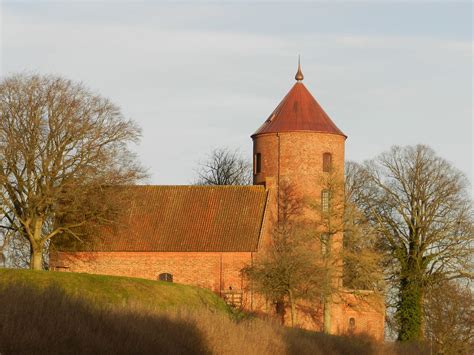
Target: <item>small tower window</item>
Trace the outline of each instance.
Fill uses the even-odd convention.
[[[323,190],[321,193],[321,206],[322,212],[329,212],[330,202],[330,191],[328,190]]]
[[[256,153],[254,157],[254,173],[257,174],[261,173],[261,153]]]
[[[323,172],[330,172],[332,168],[332,154],[330,153],[324,153],[323,156]]]
[[[173,282],[173,275],[169,273],[162,273],[160,274],[159,275],[159,279],[160,281]]]

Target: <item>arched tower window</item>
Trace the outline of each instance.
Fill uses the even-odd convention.
[[[323,172],[330,172],[332,168],[332,154],[327,152],[323,154]]]
[[[321,193],[321,208],[322,212],[329,212],[330,202],[330,191],[328,190],[323,190]]]
[[[159,279],[160,281],[173,282],[173,275],[169,273],[162,273],[160,274],[159,275]]]

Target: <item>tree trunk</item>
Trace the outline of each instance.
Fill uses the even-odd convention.
[[[33,247],[32,249],[30,265],[30,268],[34,270],[42,270],[43,268],[43,251],[41,247]]]
[[[30,268],[34,270],[43,270],[43,248],[44,244],[41,240],[42,236],[43,218],[37,218],[34,222],[34,229],[33,240],[31,243],[31,255]]]
[[[279,317],[282,325],[286,324],[285,323],[285,302],[282,300],[278,300],[276,303],[275,308],[276,306],[276,313]]]
[[[294,327],[296,323],[296,307],[295,302],[292,291],[290,289],[289,294],[290,309],[291,315],[291,326]]]
[[[331,315],[330,311],[331,311],[329,296],[325,295],[324,297],[323,295],[323,329],[324,333],[329,334],[330,334],[331,330]]]
[[[422,287],[419,281],[415,279],[406,277],[402,279],[400,283],[400,298],[397,311],[397,317],[400,327],[398,337],[398,341],[417,341],[422,340]]]

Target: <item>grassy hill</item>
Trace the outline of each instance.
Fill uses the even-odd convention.
[[[84,299],[95,305],[102,306],[106,305],[113,306],[135,306],[157,310],[165,310],[181,308],[196,310],[205,308],[214,311],[228,313],[229,309],[223,300],[209,290],[196,287],[167,282],[157,281],[135,278],[87,274],[83,273],[68,273],[48,271],[23,270],[11,269],[0,269],[0,288],[17,283],[24,284],[41,290],[50,287],[57,287],[67,295]]]
[[[200,288],[170,283],[123,277],[41,271],[0,269],[0,354],[195,354],[276,355],[295,354],[302,355],[345,354],[385,354],[392,355],[427,354],[426,349],[388,346],[372,342],[369,338],[334,336],[297,329],[289,329],[271,321],[250,317],[236,319],[222,300],[211,292]]]

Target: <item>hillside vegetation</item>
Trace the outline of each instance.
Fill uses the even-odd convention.
[[[181,285],[138,279],[81,274],[23,270],[0,270],[0,354],[150,354],[313,354],[421,354],[420,348],[390,348],[363,338],[333,336],[296,329],[289,329],[272,322],[250,317],[236,317],[219,298],[207,290]]]
[[[168,310],[172,308],[200,309],[204,308],[214,311],[228,313],[229,309],[223,300],[209,290],[196,287],[167,282],[125,277],[87,274],[83,273],[69,273],[49,271],[5,269],[0,269],[0,288],[9,285],[18,283],[42,290],[52,287],[56,287],[67,295],[84,299],[97,306],[133,306],[158,310]]]

